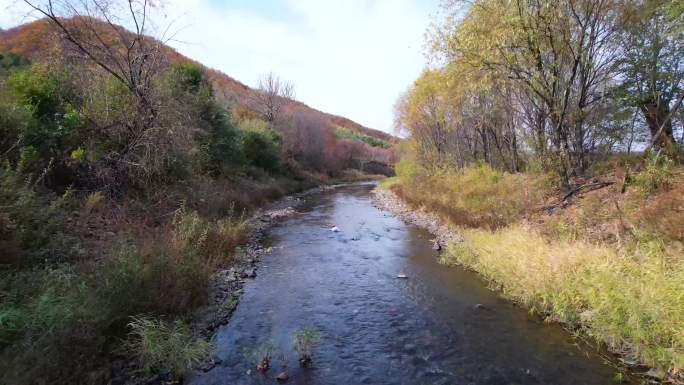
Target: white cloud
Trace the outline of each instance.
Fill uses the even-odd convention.
[[[254,85],[261,74],[271,71],[295,83],[297,98],[315,108],[347,117],[374,128],[391,131],[392,107],[397,97],[419,74],[424,65],[422,50],[424,32],[429,22],[429,14],[437,9],[437,0],[418,1],[414,0],[281,0],[282,14],[275,14],[262,6],[238,6],[213,0],[167,0],[162,10],[165,17],[157,17],[157,26],[164,27],[173,22],[171,30],[175,32],[175,41],[170,44],[182,53],[209,66],[220,70],[249,85]],[[0,25],[4,28],[18,23],[3,10],[0,14]],[[0,10],[9,3],[14,0],[0,0]]]

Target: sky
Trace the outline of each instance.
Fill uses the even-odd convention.
[[[155,25],[160,32],[168,27],[173,39],[168,43],[183,54],[208,66],[219,70],[250,86],[255,86],[260,76],[271,71],[282,78],[295,84],[296,98],[317,109],[349,118],[367,126],[392,132],[392,109],[397,98],[420,74],[426,63],[424,56],[424,35],[433,14],[437,13],[439,0],[163,0],[161,8],[155,10]],[[0,0],[0,27],[7,28],[31,20],[19,0]]]

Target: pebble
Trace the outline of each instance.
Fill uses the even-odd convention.
[[[289,378],[289,377],[288,373],[284,371],[279,374],[278,375],[276,378],[277,381],[281,383],[282,383],[286,382]]]

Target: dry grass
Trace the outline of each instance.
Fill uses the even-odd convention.
[[[468,227],[498,228],[518,221],[535,210],[549,191],[548,183],[544,177],[521,174],[512,174],[495,170],[484,164],[461,170],[446,169],[429,172],[417,166],[404,164],[397,167],[397,171],[400,183],[389,182],[391,190],[414,206],[422,206],[445,217],[453,224]]]
[[[648,365],[677,374],[684,370],[684,275],[684,260],[668,253],[658,242],[646,242],[619,249],[614,247],[575,240],[548,240],[529,225],[520,224],[493,231],[478,229],[462,229],[463,242],[452,244],[443,258],[445,263],[459,263],[481,273],[507,296],[523,303],[536,311],[584,330],[599,341],[605,342],[614,350],[632,354]]]
[[[405,160],[398,168],[398,177],[382,183],[381,187],[390,189],[413,205],[438,213],[458,227],[463,241],[452,244],[442,258],[445,264],[461,264],[480,273],[505,295],[554,320],[563,322],[606,344],[615,351],[630,356],[684,383],[684,199],[684,173],[665,159],[650,159],[629,181],[624,192],[621,184],[578,194],[567,207],[561,206],[551,214],[539,209],[552,190],[545,176],[502,174],[483,165],[463,170],[443,170],[431,173]]]

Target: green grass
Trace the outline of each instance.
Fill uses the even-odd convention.
[[[131,355],[137,358],[144,369],[148,372],[154,372],[163,368],[168,369],[177,376],[181,377],[186,369],[198,363],[207,356],[212,345],[203,339],[195,339],[191,335],[187,325],[179,320],[171,322],[145,317],[133,317],[128,326],[131,331],[126,347]]]
[[[359,141],[363,142],[373,147],[390,148],[391,144],[387,141],[370,136],[363,134],[358,133],[348,129],[342,128],[337,128],[336,133],[337,137]]]

